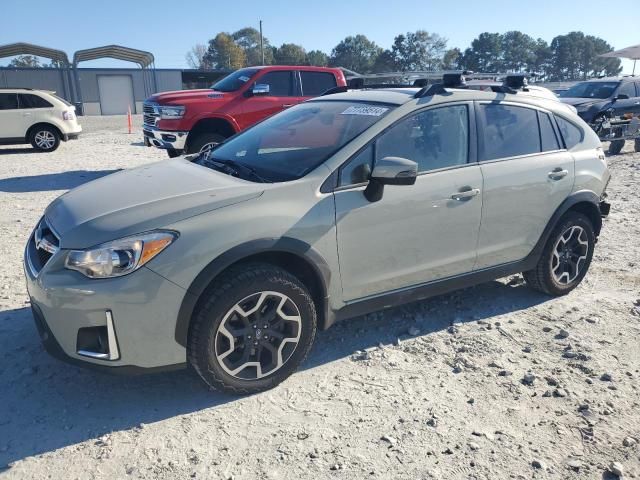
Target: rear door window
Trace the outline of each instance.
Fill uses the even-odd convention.
[[[13,93],[0,93],[0,110],[8,110],[17,109],[18,107],[17,94]]]
[[[267,73],[255,81],[258,84],[268,84],[270,89],[268,96],[284,97],[293,96],[294,92],[293,71],[273,71]]]
[[[302,96],[318,96],[330,89],[336,87],[337,83],[335,77],[332,73],[326,72],[302,71],[300,72],[302,83]]]
[[[44,108],[50,108],[54,106],[46,100],[36,95],[32,94],[18,94],[19,108],[21,109]]]
[[[540,129],[542,152],[559,150],[560,146],[550,115],[546,113],[542,112],[538,112],[540,125]]]
[[[584,137],[584,131],[572,123],[559,116],[556,116],[557,124],[564,141],[565,147],[569,150],[581,143]]]
[[[622,94],[626,95],[630,98],[636,97],[636,93],[635,88],[633,82],[622,82],[616,94],[618,95]]]
[[[536,110],[524,107],[500,104],[481,104],[479,110],[481,129],[479,137],[479,161],[486,161],[538,153],[541,151],[540,136]]]

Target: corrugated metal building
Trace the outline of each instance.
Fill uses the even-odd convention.
[[[24,43],[16,43],[0,46],[0,58],[21,55],[34,55],[52,59],[60,68],[28,68],[0,67],[0,88],[30,88],[55,91],[59,96],[76,105],[80,114],[91,115],[125,114],[130,107],[132,113],[142,113],[142,102],[154,93],[171,90],[180,90],[184,88],[204,87],[229,72],[225,71],[211,71],[203,72],[191,70],[171,69],[155,69],[153,54],[149,52],[113,45],[77,51],[70,62],[65,52],[45,47]],[[113,58],[138,64],[140,68],[78,68],[79,63],[100,58]]]

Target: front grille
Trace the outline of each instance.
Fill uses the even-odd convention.
[[[37,275],[59,249],[60,242],[59,238],[44,218],[43,218],[37,226],[30,239],[27,251],[28,261],[34,275]]]
[[[148,102],[143,103],[143,122],[145,125],[155,127],[160,115],[159,115],[156,104]]]

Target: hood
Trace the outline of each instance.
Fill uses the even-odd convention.
[[[50,204],[45,213],[50,224],[59,235],[61,248],[86,248],[108,241],[166,226],[189,217],[259,197],[265,188],[263,184],[247,182],[195,164],[183,159],[174,159],[115,173],[81,186],[66,193]]]
[[[164,92],[151,96],[148,100],[162,104],[167,103],[173,103],[183,101],[208,99],[223,100],[226,98],[231,98],[231,94],[210,89],[198,89],[194,90],[185,90]]]
[[[579,109],[585,109],[597,104],[604,104],[610,101],[607,99],[595,99],[589,98],[567,97],[560,97],[560,102],[571,105]]]

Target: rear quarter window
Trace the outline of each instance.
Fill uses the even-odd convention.
[[[318,96],[330,89],[336,87],[337,83],[334,74],[327,72],[300,71],[301,76],[303,96]]]
[[[576,125],[560,116],[556,116],[556,120],[561,134],[563,138],[566,149],[570,150],[580,144],[584,139],[584,131]]]
[[[50,108],[54,106],[51,103],[44,99],[36,95],[32,94],[18,94],[19,104],[19,108],[23,109],[42,108]]]

